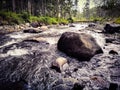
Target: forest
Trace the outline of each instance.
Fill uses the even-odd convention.
[[[120,1],[118,0],[86,0],[84,4],[83,11],[84,12],[79,12],[78,7],[78,6],[82,6],[78,3],[83,1],[81,0],[1,0],[0,3],[0,18],[1,22],[0,23],[6,24],[10,22],[17,23],[17,24],[25,22],[42,21],[44,22],[46,20],[42,20],[45,18],[43,17],[47,18],[49,24],[56,23],[54,24],[64,21],[62,22],[67,23],[67,19],[72,19],[80,21],[84,21],[85,20],[87,21],[92,20],[92,21],[96,20],[101,21],[110,20],[114,22],[119,23],[120,17],[119,19],[120,13],[120,9],[119,4],[120,6]],[[93,8],[90,8],[90,2],[93,2],[94,6]],[[114,10],[114,14],[113,12]],[[78,18],[79,17],[81,18]]]
[[[77,0],[73,1],[74,0],[1,0],[0,3],[0,15],[2,19],[6,19],[9,18],[9,14],[14,14],[10,16],[12,17],[11,18],[13,17],[13,19],[24,19],[25,21],[29,21],[30,16],[34,16],[30,18],[32,19],[31,20],[35,21],[41,18],[36,18],[39,17],[46,17],[48,20],[48,17],[52,17],[53,23],[57,23],[55,19],[56,18],[60,18],[62,19],[63,17],[63,22],[65,22],[64,18],[65,19],[66,19],[72,16],[72,14],[73,14],[77,13],[76,12],[76,10],[72,10],[73,5],[77,5]],[[20,20],[16,20],[19,22],[20,22]],[[75,12],[75,13],[72,13],[74,12]],[[5,15],[6,14],[8,15]],[[17,15],[18,14],[20,15]],[[35,16],[37,17],[34,17]]]

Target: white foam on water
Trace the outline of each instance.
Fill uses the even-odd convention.
[[[12,44],[17,42],[14,40],[12,40],[8,42],[1,46],[0,47],[1,48],[5,46],[11,45]]]
[[[28,51],[25,49],[16,49],[12,50],[9,50],[7,53],[7,55],[15,56],[19,56],[23,55],[28,54]]]
[[[33,34],[23,33],[18,32],[18,33],[8,35],[12,38],[19,39],[19,38],[22,39],[26,38],[31,36]]]
[[[50,44],[56,44],[58,40],[58,38],[46,38],[46,41]]]
[[[97,33],[89,31],[85,32],[87,33],[94,37],[97,43],[100,47],[103,47],[105,44],[105,39],[104,35]]]
[[[89,26],[88,25],[88,24],[75,24],[75,29],[78,30],[84,29]]]
[[[110,50],[113,50],[118,52],[119,55],[120,53],[120,45],[112,44],[108,44],[108,46],[105,46],[105,50],[104,51],[108,54]]]
[[[0,57],[7,57],[9,55],[5,54],[0,54]]]
[[[97,33],[96,32],[93,36],[96,40],[99,46],[100,45],[102,48],[105,44],[105,40],[104,36]]]

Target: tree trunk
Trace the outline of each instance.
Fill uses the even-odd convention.
[[[12,11],[15,12],[16,12],[16,9],[15,0],[12,0]]]
[[[60,18],[61,17],[60,10],[60,2],[61,1],[57,0],[57,18]]]
[[[28,0],[28,10],[29,14],[32,14],[32,9],[31,0]]]

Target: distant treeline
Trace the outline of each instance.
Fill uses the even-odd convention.
[[[61,18],[71,17],[71,15],[76,14],[76,10],[72,8],[74,7],[73,6],[77,5],[78,0],[0,0],[0,12],[1,10],[4,11],[2,10],[6,11],[10,11],[18,13],[25,12],[27,12],[32,15],[39,16],[43,16],[58,17],[63,17]]]
[[[97,8],[96,7],[97,11],[98,12],[96,12],[98,16],[105,17],[103,16],[114,17],[120,17],[120,0],[94,0],[95,4]]]

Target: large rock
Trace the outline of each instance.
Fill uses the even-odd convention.
[[[98,45],[93,37],[89,35],[83,33],[81,34],[76,33],[72,32],[66,32],[64,33],[63,33],[58,42],[57,46],[59,50],[65,53],[70,56],[77,58],[81,61],[88,61],[96,54],[103,53],[103,52],[99,45]]]
[[[104,32],[107,33],[113,34],[114,33],[120,33],[120,26],[111,26],[110,24],[106,24],[104,28]]]
[[[91,23],[87,26],[90,27],[95,27],[97,25],[93,23]]]

